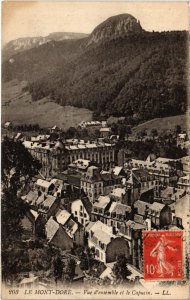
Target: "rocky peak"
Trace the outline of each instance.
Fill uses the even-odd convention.
[[[128,35],[128,34],[142,32],[143,30],[141,26],[139,21],[131,15],[129,14],[120,14],[122,15],[113,16],[109,18],[96,27],[91,34],[88,41],[88,45],[93,43],[97,43],[101,41],[111,39],[116,37]]]

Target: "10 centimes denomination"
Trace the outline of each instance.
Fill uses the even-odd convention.
[[[183,231],[149,231],[143,233],[143,241],[144,263],[144,279],[149,280],[182,280],[184,275],[183,268]]]

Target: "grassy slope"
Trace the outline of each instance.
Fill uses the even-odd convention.
[[[72,126],[77,126],[82,120],[87,121],[92,119],[92,112],[86,109],[81,109],[69,106],[63,107],[51,101],[47,97],[39,101],[35,102],[31,101],[31,95],[22,92],[22,85],[16,81],[6,82],[8,83],[3,84],[2,91],[2,123],[7,121],[11,121],[15,124],[31,124],[38,123],[42,127],[51,127],[55,125],[61,128],[66,129]]]
[[[159,118],[153,119],[149,121],[142,123],[132,129],[133,133],[135,133],[145,130],[151,131],[152,128],[157,129],[158,132],[160,132],[163,130],[167,130],[174,129],[176,125],[180,125],[183,131],[187,129],[187,115],[184,114],[182,115],[173,116],[169,117]]]

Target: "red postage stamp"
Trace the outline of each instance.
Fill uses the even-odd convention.
[[[181,280],[183,277],[183,231],[147,231],[143,233],[143,241],[144,263],[144,279],[149,280],[170,280],[175,279]]]

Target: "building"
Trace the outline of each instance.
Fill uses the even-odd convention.
[[[30,289],[37,288],[39,285],[39,277],[37,276],[32,275],[34,274],[28,274],[31,276],[23,278],[20,282],[19,285],[20,288],[26,289]]]
[[[81,199],[77,199],[72,202],[71,207],[71,212],[76,220],[84,226],[85,226],[89,223],[92,209],[92,204],[87,197],[81,197]]]
[[[67,235],[64,230],[63,227],[56,222],[52,216],[47,222],[45,226],[45,229],[46,237],[48,241],[48,243],[50,243],[57,247],[62,249],[63,250],[69,250],[73,248],[73,242],[72,238]]]
[[[148,160],[148,157],[146,161],[134,159],[131,159],[126,165],[127,168],[137,168],[144,169],[148,170],[149,174],[153,176],[157,181],[159,182],[157,183],[165,186],[171,184],[169,185],[173,185],[176,183],[177,179],[177,173],[175,169],[171,166],[171,162],[176,162],[177,160],[165,158],[158,158],[153,161]]]
[[[92,203],[101,195],[103,195],[103,182],[101,177],[100,174],[99,168],[94,166],[90,166],[89,168],[88,166],[87,172],[81,175],[81,180],[80,178],[81,186],[81,191],[82,189]]]
[[[99,127],[103,126],[101,127],[106,126],[107,122],[106,124],[106,121],[101,121],[103,122],[99,121],[83,121],[77,125],[81,128],[90,128],[88,127],[93,128],[101,128]]]
[[[45,180],[39,179],[38,179],[35,184],[35,187],[37,191],[42,191],[40,192],[48,193],[54,189],[55,185],[51,182]]]
[[[70,213],[69,213],[65,210],[59,210],[56,215],[55,217],[50,217],[46,224],[45,225],[45,231],[48,242],[59,248],[63,250],[70,250],[76,245],[80,245],[81,247],[84,243],[84,232],[82,228],[72,217]]]
[[[179,179],[177,183],[177,187],[180,189],[182,189],[186,191],[186,192],[190,192],[190,176],[189,174],[187,175],[179,178]]]
[[[96,163],[101,165],[102,167],[106,169],[114,166],[117,160],[116,153],[115,144],[110,143],[98,142],[88,142],[76,140],[77,141],[64,141],[66,142],[57,141],[56,143],[48,141],[49,142],[40,142],[24,141],[23,143],[30,153],[35,157],[41,162],[42,166],[41,173],[46,177],[50,177],[59,173],[66,169],[68,165],[79,159],[85,160],[89,160]]]
[[[170,205],[172,212],[172,224],[182,229],[185,229],[187,233],[189,230],[190,212],[190,208],[189,195],[187,194],[182,197],[178,199]]]
[[[128,220],[122,224],[119,230],[118,235],[119,235],[125,238],[129,245],[130,255],[132,265],[136,267],[138,269],[142,271],[143,271],[143,248],[142,235],[142,231],[147,230],[147,225],[145,221],[143,224],[133,221],[135,220]]]
[[[154,175],[149,173],[149,171],[143,168],[131,168],[133,169],[129,170],[128,169],[129,175],[128,179],[124,180],[123,183],[128,191],[128,205],[131,205],[136,201],[140,199],[142,200],[146,197],[146,201],[150,202],[152,201],[153,202],[154,195],[157,191],[159,182],[156,180]]]
[[[96,202],[93,205],[91,213],[91,220],[94,221],[101,220],[103,223],[104,217],[106,210],[108,210],[111,205],[111,200],[109,196],[100,196]]]
[[[154,202],[154,203],[150,205],[148,211],[147,218],[151,220],[151,224],[153,228],[155,227],[160,229],[171,224],[172,222],[172,212],[170,207],[169,206],[162,203],[156,202]]]
[[[177,146],[180,146],[182,149],[185,148],[185,143],[188,139],[188,137],[186,133],[181,133],[177,135]]]
[[[35,206],[36,204],[37,199],[38,199],[41,194],[42,193],[37,192],[39,191],[33,190],[35,191],[31,190],[30,190],[27,195],[23,196],[22,195],[22,199],[32,206]]]
[[[22,235],[22,239],[25,240],[30,239],[34,239],[35,237],[35,229],[36,221],[39,215],[37,211],[31,209],[26,211],[24,216],[21,220],[21,224],[23,229]]]
[[[52,216],[54,216],[57,212],[59,208],[60,200],[61,199],[57,197],[57,198],[51,195],[47,195],[43,194],[37,199],[36,203],[37,209],[38,207],[38,212],[43,215],[46,220],[47,220]]]
[[[55,217],[55,220],[61,225],[64,230],[65,234],[66,235],[72,239],[73,243],[73,245],[83,246],[84,244],[84,231],[83,226],[80,225],[73,217],[69,212],[64,209],[59,209]]]
[[[12,124],[11,122],[7,121],[6,123],[5,121],[4,128],[7,129],[11,129],[13,125]]]
[[[111,191],[109,195],[110,195],[110,198],[114,201],[119,201],[123,203],[124,203],[128,202],[126,200],[127,191],[125,187],[124,188],[118,187],[116,188],[115,188]]]
[[[175,201],[183,197],[186,193],[186,191],[182,189],[178,189],[178,188],[168,186],[164,189],[160,189],[159,196],[158,198],[154,198],[156,199],[160,199],[165,204],[171,204],[171,202]]]
[[[134,204],[134,221],[141,224],[146,224],[147,220],[147,216],[149,211],[149,207],[151,206],[151,203],[146,202],[139,200],[137,200]],[[151,229],[150,227],[152,226],[149,226],[149,229]]]
[[[50,135],[37,135],[39,136],[35,136],[31,137],[31,141],[34,142],[45,142],[49,140],[50,139]]]
[[[90,160],[79,159],[75,161],[68,165],[68,173],[71,174],[77,174],[75,173],[83,174],[85,173],[90,165]]]
[[[117,236],[112,233],[112,228],[106,225],[99,221],[97,221],[97,222],[89,224],[86,229],[88,233],[88,246],[95,249],[95,257],[96,259],[101,261],[104,263],[110,263],[116,261],[118,255],[125,255],[128,259],[129,255],[129,246],[127,241],[122,237]]]
[[[122,223],[132,218],[132,212],[131,207],[121,203],[117,202],[112,202],[110,207],[106,210],[104,214],[103,223],[104,223],[113,228],[113,232],[117,233],[121,227]]]
[[[186,157],[182,157],[180,160],[182,164],[183,168],[183,173],[187,175],[188,174],[190,173],[190,156],[184,156]]]
[[[109,137],[109,136],[111,132],[111,128],[107,127],[104,127],[100,128],[100,134],[102,138],[104,138]]]
[[[115,174],[114,171],[116,169],[114,169],[110,171],[106,171],[102,170],[100,174],[101,174],[101,178],[103,182],[103,195],[107,195],[110,194],[111,191],[116,188],[121,188],[122,186],[122,181],[124,177],[125,176],[118,174],[120,175]]]

